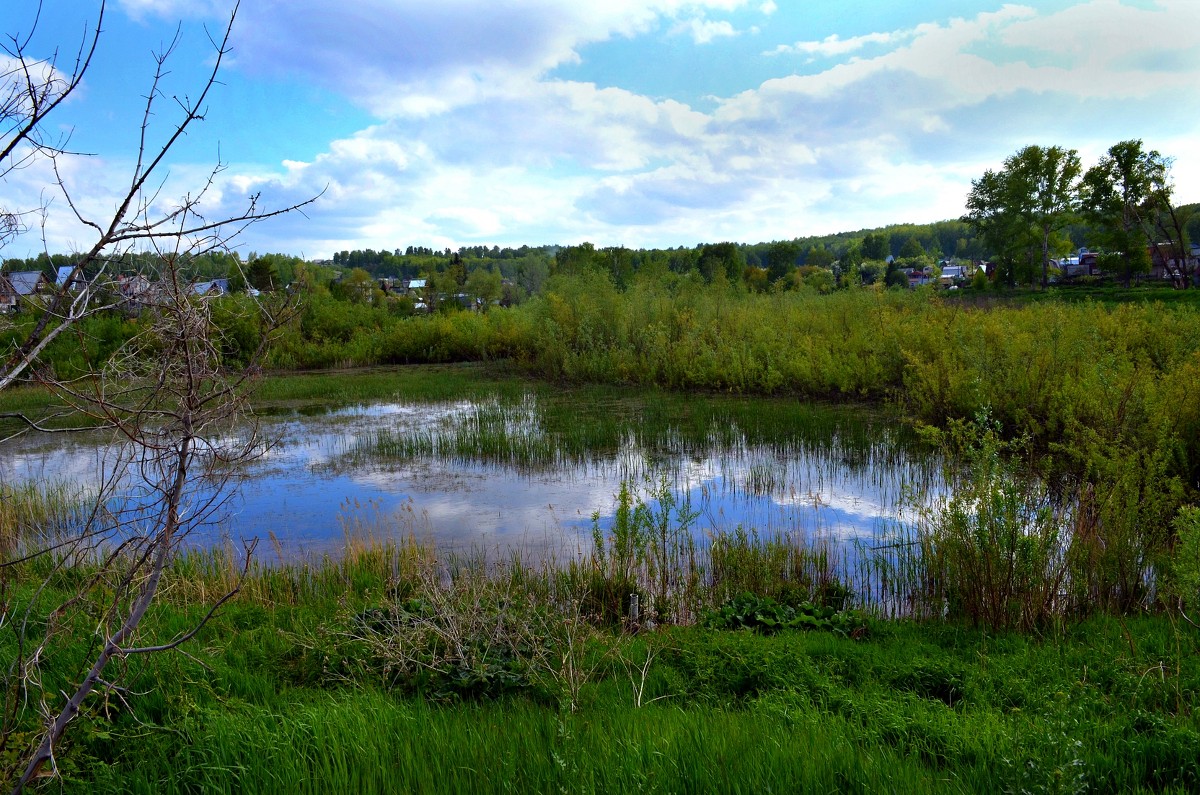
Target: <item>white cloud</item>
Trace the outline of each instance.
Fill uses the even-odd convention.
[[[721,239],[752,241],[907,221],[929,221],[959,216],[970,179],[1026,143],[1057,143],[1097,153],[1119,139],[1141,137],[1176,160],[1182,200],[1200,184],[1200,155],[1191,154],[1200,112],[1194,87],[1200,80],[1200,48],[1165,47],[1160,31],[1200,31],[1200,3],[1172,1],[1145,8],[1094,0],[1051,13],[1013,5],[973,16],[847,36],[836,34],[787,45],[776,52],[821,60],[805,74],[789,74],[788,57],[768,59],[779,75],[701,108],[625,88],[552,78],[554,67],[577,60],[591,43],[676,29],[707,45],[699,58],[719,54],[734,26],[704,16],[741,8],[783,15],[774,5],[739,0],[579,3],[567,0],[533,0],[523,4],[370,0],[334,11],[325,2],[263,0],[243,6],[235,55],[242,74],[300,75],[369,108],[380,123],[330,142],[321,155],[272,167],[233,167],[220,184],[222,203],[259,191],[277,206],[327,191],[306,217],[289,218],[248,232],[248,246],[319,254],[355,247],[592,242],[638,246],[690,244]],[[125,0],[147,13],[172,6],[165,0]],[[103,184],[99,162],[74,177]]]
[[[898,31],[886,33],[872,33],[843,39],[837,34],[833,34],[820,41],[803,41],[788,45],[780,45],[764,54],[771,55],[791,54],[795,53],[824,57],[839,56],[858,51],[869,44],[890,44],[908,39],[914,35],[914,31]]]
[[[701,19],[691,19],[681,28],[687,30],[696,44],[701,45],[710,43],[719,38],[736,36],[737,32],[730,22],[724,20],[716,21]]]
[[[1041,50],[1050,43],[1098,36],[1115,5],[1102,0],[1044,16],[1019,5],[965,19],[843,39],[833,37],[793,50],[844,58],[873,43],[885,50],[873,58],[853,58],[813,74],[781,77],[719,102],[712,113],[614,88],[529,77],[498,92],[483,91],[471,108],[452,109],[418,123],[400,117],[354,141],[337,143],[313,169],[336,186],[337,213],[359,218],[381,246],[390,233],[396,243],[439,231],[458,241],[531,242],[527,224],[539,225],[545,240],[653,245],[721,239],[758,240],[907,220],[926,221],[959,216],[970,178],[1029,140],[1041,140],[1064,94],[1099,103],[1092,115],[1147,92],[1145,80],[1136,92],[1122,62],[1137,57],[1139,45],[1099,56],[1083,52],[1084,69],[1016,57],[1013,40]],[[1122,9],[1115,26],[1185,24],[1194,13],[1179,5],[1161,12]],[[1088,139],[1131,137],[1097,125],[1084,114],[1070,124],[1071,138],[1046,141],[1084,147]],[[1189,68],[1160,75],[1154,84],[1177,95],[1197,71]],[[993,129],[997,112],[1010,115],[1011,139]],[[987,127],[988,151],[975,147]]]
[[[704,20],[706,10],[729,12],[746,4],[747,0],[613,0],[603,3],[581,3],[576,0],[530,0],[520,3],[480,2],[476,0],[367,0],[335,6],[324,0],[261,0],[241,5],[234,33],[233,63],[247,73],[280,76],[306,75],[315,83],[350,98],[381,118],[398,115],[429,116],[491,97],[514,93],[558,66],[578,61],[582,47],[617,37],[631,37],[647,32],[662,19],[683,20],[697,44],[736,34],[729,22]],[[184,12],[180,0],[122,0],[131,13],[174,16]],[[221,0],[210,0],[209,15]]]

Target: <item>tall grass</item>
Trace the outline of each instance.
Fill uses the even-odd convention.
[[[1200,783],[1200,734],[1188,698],[1199,682],[1193,637],[1177,653],[1169,624],[1161,619],[1093,622],[1050,643],[1004,634],[900,625],[880,630],[869,642],[800,632],[774,636],[683,630],[600,640],[612,653],[583,687],[576,710],[520,696],[432,703],[364,682],[351,689],[307,679],[296,663],[297,647],[323,646],[322,634],[340,633],[358,614],[319,615],[310,604],[303,620],[289,619],[297,610],[264,612],[235,607],[219,640],[210,635],[204,669],[191,661],[160,662],[141,677],[158,688],[138,701],[138,715],[94,719],[68,754],[67,791],[486,791],[741,791],[1056,792],[1117,791],[1186,792]],[[204,682],[185,698],[180,677]],[[619,663],[648,659],[646,675]]]
[[[6,557],[21,554],[23,550],[32,550],[54,539],[57,534],[73,532],[86,520],[90,506],[87,496],[78,486],[60,482],[42,484],[27,482],[11,485],[0,482],[0,552]]]
[[[187,727],[192,741],[172,751],[156,744],[134,769],[123,763],[109,772],[99,767],[87,785],[93,792],[449,792],[757,792],[772,791],[807,792],[954,791],[915,761],[877,744],[858,745],[845,725],[828,725],[816,720],[790,721],[784,717],[702,710],[653,710],[573,716],[519,704],[448,710],[396,703],[376,693],[288,702],[269,709],[245,707],[201,715]]]
[[[72,744],[60,750],[61,787],[69,791],[330,791],[560,789],[571,791],[764,791],[1186,791],[1200,783],[1200,730],[1193,704],[1200,685],[1196,635],[1157,616],[1060,626],[1045,638],[971,629],[958,622],[875,624],[865,639],[786,632],[770,637],[671,626],[659,615],[655,632],[614,624],[611,631],[584,607],[593,576],[613,569],[537,566],[516,558],[450,557],[412,541],[348,537],[344,556],[319,562],[253,566],[240,591],[189,648],[189,654],[130,659],[124,699],[97,700],[81,715]],[[715,605],[730,591],[804,588],[831,563],[806,550],[746,534],[712,541],[696,593]],[[158,638],[172,638],[204,614],[213,597],[238,582],[240,562],[231,550],[189,554],[176,564],[144,631]],[[655,553],[648,537],[644,554],[630,538],[631,575],[653,606]],[[12,596],[23,598],[23,568],[15,567]],[[616,554],[616,539],[604,539],[606,561]],[[642,530],[656,532],[652,505]],[[69,572],[49,587],[70,588]],[[85,648],[90,636],[81,624],[78,642]],[[9,737],[14,749],[25,735],[19,730]],[[368,522],[354,532],[377,532]]]

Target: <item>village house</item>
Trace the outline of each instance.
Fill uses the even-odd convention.
[[[0,273],[0,313],[7,313],[16,310],[18,295],[6,276]]]
[[[8,274],[8,280],[18,297],[24,298],[48,291],[51,285],[45,274],[40,271],[21,271]]]
[[[229,293],[229,288],[228,279],[222,278],[209,280],[194,282],[192,288],[195,294],[204,297],[219,297]]]
[[[941,273],[939,277],[939,285],[946,287],[960,285],[966,282],[967,275],[965,266],[957,265],[943,265],[941,269]]]

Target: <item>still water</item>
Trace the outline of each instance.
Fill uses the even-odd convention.
[[[260,419],[262,436],[271,443],[235,477],[233,494],[213,520],[191,531],[193,545],[260,537],[260,556],[293,559],[338,552],[350,537],[385,538],[412,535],[447,550],[514,549],[572,555],[590,547],[593,524],[611,526],[617,494],[623,483],[652,503],[651,491],[666,488],[695,515],[689,527],[699,539],[738,527],[804,541],[873,542],[897,528],[914,496],[941,491],[940,466],[903,426],[883,414],[854,407],[803,404],[787,400],[730,398],[612,390],[560,390],[538,385],[521,394],[476,395],[464,400],[374,402],[330,409],[315,406],[278,410]],[[87,491],[101,480],[115,454],[102,435],[22,437],[0,446],[0,483],[66,483]]]

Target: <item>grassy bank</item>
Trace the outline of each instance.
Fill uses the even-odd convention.
[[[1093,619],[1075,626],[1048,626],[1040,635],[992,633],[955,623],[875,623],[853,636],[825,630],[759,632],[665,626],[632,634],[562,609],[550,595],[557,586],[539,572],[492,569],[490,581],[519,580],[522,594],[546,597],[535,605],[507,603],[503,614],[539,626],[546,653],[483,634],[483,621],[463,655],[421,632],[420,601],[439,604],[442,633],[466,624],[488,602],[468,566],[448,567],[445,577],[423,578],[420,549],[361,547],[338,563],[259,570],[182,654],[129,658],[122,667],[121,687],[94,698],[57,757],[61,777],[40,788],[67,792],[455,792],[772,791],[825,792],[1188,792],[1200,785],[1200,720],[1193,710],[1200,683],[1200,632],[1162,616]],[[144,635],[166,639],[191,625],[230,583],[234,570],[218,557],[180,561]],[[21,595],[47,572],[32,565],[13,584]],[[33,726],[24,723],[7,737],[6,763]],[[85,615],[71,650],[84,655],[90,636]],[[421,660],[415,668],[401,665],[398,647],[406,643]],[[52,576],[51,588],[69,590],[75,571]],[[46,666],[47,686],[66,671]],[[539,611],[559,628],[537,624]]]

